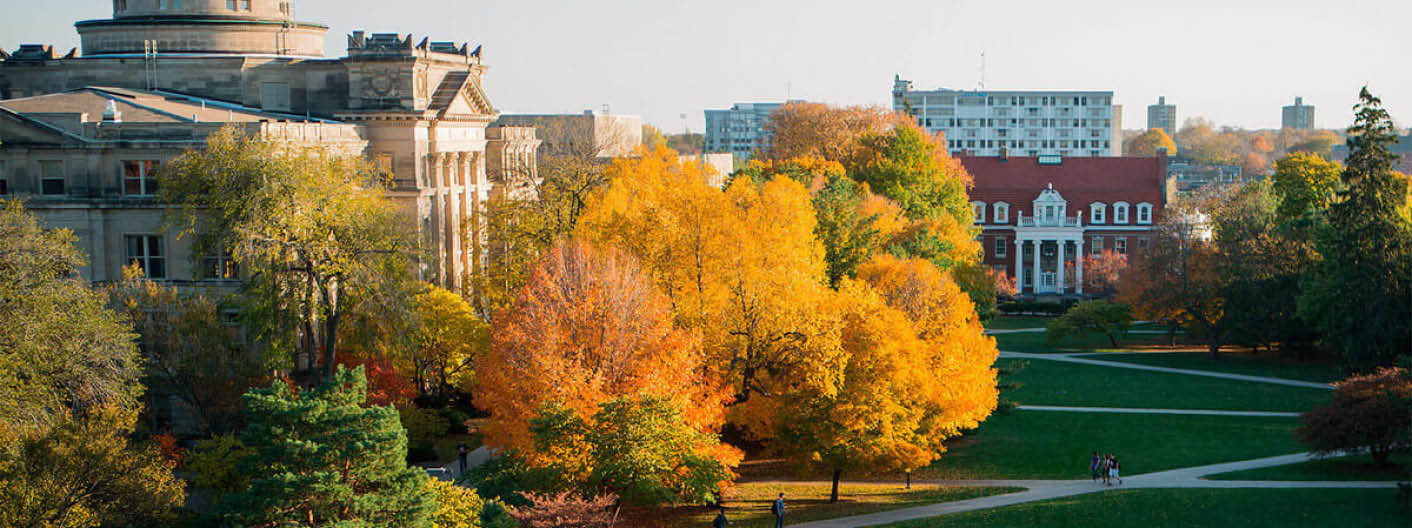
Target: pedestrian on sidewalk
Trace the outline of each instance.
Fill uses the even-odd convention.
[[[464,443],[459,443],[457,446],[457,453],[459,465],[459,472],[463,474],[467,471],[468,457],[470,451],[469,447]]]
[[[1110,477],[1117,480],[1121,486],[1123,482],[1120,476],[1120,464],[1118,460],[1114,454],[1111,460],[1111,471]]]
[[[719,513],[712,522],[712,528],[726,528],[730,522],[726,516],[726,512],[725,507],[721,506]]]
[[[783,528],[784,524],[784,519],[786,511],[785,508],[784,493],[781,492],[776,500],[772,503],[771,512],[775,519],[775,528]]]
[[[1099,478],[1100,462],[1100,458],[1097,452],[1093,451],[1091,455],[1090,465],[1091,479],[1095,482],[1097,482]]]
[[[1101,457],[1100,468],[1100,474],[1103,484],[1107,485],[1111,485],[1110,477],[1111,461],[1111,455],[1106,454]]]

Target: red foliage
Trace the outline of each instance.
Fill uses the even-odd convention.
[[[368,383],[367,405],[388,406],[408,405],[416,395],[416,389],[413,383],[408,378],[397,371],[390,360],[386,359],[353,357],[345,355],[340,357],[339,363],[350,369],[363,365]]]
[[[152,440],[164,458],[173,462],[174,466],[181,467],[186,449],[180,445],[179,441],[171,432],[168,432],[152,436]]]
[[[616,522],[616,514],[610,509],[616,501],[616,497],[610,494],[597,497],[590,500],[581,499],[567,491],[554,495],[528,493],[524,496],[530,501],[531,505],[514,509],[509,513],[525,528],[611,528]]]
[[[1304,413],[1298,435],[1318,453],[1331,453],[1341,450],[1368,449],[1376,463],[1385,464],[1391,451],[1400,446],[1408,445],[1408,428],[1412,426],[1412,416],[1406,403],[1412,399],[1412,381],[1403,368],[1381,368],[1374,373],[1351,377],[1336,383],[1332,403]]]

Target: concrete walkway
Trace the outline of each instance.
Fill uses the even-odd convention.
[[[1017,409],[1033,411],[1078,412],[1118,413],[1139,414],[1164,414],[1187,415],[1232,416],[1253,417],[1300,417],[1300,412],[1235,411],[1189,409],[1167,409],[1133,408],[1049,406],[1035,405],[1019,405]]]
[[[1296,454],[1170,470],[1126,477],[1122,485],[1108,486],[1088,480],[1055,481],[1051,480],[990,480],[930,481],[947,486],[1013,486],[1028,487],[1026,491],[833,519],[790,525],[806,528],[858,528],[935,517],[944,515],[1126,488],[1226,488],[1237,489],[1262,488],[1396,488],[1396,481],[1213,481],[1199,478],[1208,475],[1302,462],[1312,459],[1309,453]]]
[[[1180,369],[1119,362],[1089,359],[1074,357],[1079,354],[1041,354],[1000,351],[999,358],[1056,361],[1098,366],[1122,368],[1189,375],[1212,377],[1232,380],[1331,390],[1332,386],[1328,384],[1269,377],[1255,376],[1199,370]]]
[[[1048,330],[1045,328],[1023,328],[1021,329],[988,329],[984,331],[988,335],[1013,334],[1034,333],[1043,333]],[[1171,333],[1166,330],[1145,330],[1139,329],[1137,330],[1130,330],[1124,333],[1126,334],[1151,335],[1163,335]],[[1186,333],[1178,331],[1178,333],[1183,335]]]

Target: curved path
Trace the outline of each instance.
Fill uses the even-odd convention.
[[[1301,413],[1293,412],[1237,411],[1186,409],[1119,408],[1103,407],[1083,407],[1028,405],[1020,405],[1016,408],[1022,410],[1041,411],[1103,413],[1152,414],[1200,415],[1217,416],[1270,417],[1298,417]]]
[[[1189,375],[1202,376],[1250,382],[1275,384],[1299,387],[1331,390],[1332,386],[1328,384],[1268,377],[1246,375],[1198,370],[1170,368],[1128,363],[1081,358],[1076,354],[1042,354],[1000,351],[999,358],[1057,361],[1097,366],[1122,368]]]

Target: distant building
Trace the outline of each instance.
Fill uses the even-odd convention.
[[[1393,169],[1404,174],[1412,174],[1412,134],[1399,136],[1397,143],[1390,146],[1392,153],[1398,157],[1394,164]],[[1347,145],[1340,144],[1333,147],[1330,155],[1331,160],[1345,163],[1349,155],[1349,150]]]
[[[1160,96],[1157,104],[1147,106],[1147,129],[1161,129],[1170,136],[1177,132],[1179,125],[1177,118],[1176,106],[1167,104],[1165,100],[1165,96]]]
[[[749,159],[755,151],[768,149],[771,141],[766,127],[774,112],[786,103],[737,103],[727,110],[705,110],[706,125],[705,148],[707,152],[718,152],[731,153],[738,159]]]
[[[1099,157],[1118,156],[1121,151],[1122,112],[1120,106],[1113,105],[1113,91],[972,91],[944,89],[915,91],[911,82],[895,76],[893,91],[893,110],[910,114],[918,124],[930,132],[944,132],[952,154],[966,153],[973,156],[999,156],[1004,152],[1013,156],[1030,156],[1058,155],[1068,157]]]
[[[1016,285],[1024,296],[1083,296],[1084,257],[1102,255],[1106,250],[1124,254],[1144,249],[1171,195],[1167,177],[1167,157],[1103,157],[1071,158],[1055,155],[1034,157],[960,157],[962,163],[975,180],[970,193],[976,226],[982,230],[983,263],[1017,280]]]
[[[1282,128],[1295,129],[1315,129],[1315,107],[1311,105],[1304,105],[1301,97],[1296,97],[1293,105],[1289,105],[1282,107]]]
[[[493,124],[500,126],[535,127],[540,141],[539,153],[548,155],[573,156],[592,158],[606,158],[630,156],[642,143],[642,118],[638,116],[595,113],[591,110],[586,110],[581,114],[504,114]]]
[[[1245,176],[1241,167],[1237,165],[1221,165],[1201,163],[1193,163],[1189,160],[1181,158],[1171,159],[1167,166],[1168,174],[1175,186],[1177,192],[1184,194],[1189,194],[1204,187],[1232,185],[1244,183],[1253,179],[1255,175]]]
[[[711,170],[707,181],[708,185],[717,188],[723,188],[729,176],[734,170],[734,156],[729,153],[704,153],[700,154],[679,154],[678,159],[679,163],[699,163]]]

